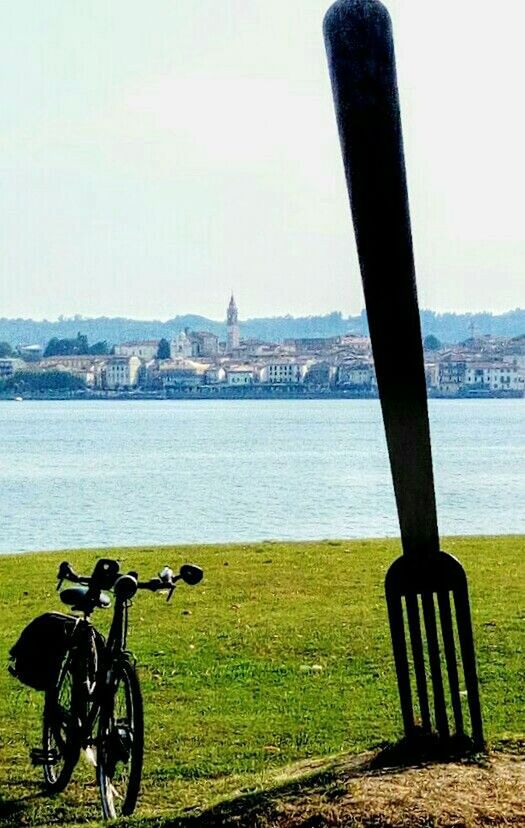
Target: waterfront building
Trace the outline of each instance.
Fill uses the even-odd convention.
[[[521,368],[525,368],[525,334],[507,340],[504,346],[500,350],[501,355],[502,353],[504,361],[511,361],[515,360],[520,364]]]
[[[237,348],[233,351],[231,355],[242,359],[253,357],[263,356],[275,352],[278,346],[256,338],[250,338],[242,340]]]
[[[61,371],[69,373],[81,380],[89,387],[102,387],[104,383],[103,379],[106,363],[109,357],[105,356],[83,355],[68,355],[58,356],[42,358],[35,366],[42,371]]]
[[[340,344],[340,337],[336,336],[332,337],[295,338],[284,339],[283,345],[291,348],[294,352],[299,354],[304,353],[320,353],[328,351]]]
[[[15,373],[27,369],[28,365],[24,360],[16,358],[7,357],[5,358],[0,358],[0,379],[6,379],[10,377]]]
[[[200,376],[194,369],[180,367],[167,370],[159,371],[159,376],[163,388],[171,388],[194,387],[203,383]]]
[[[226,373],[225,368],[219,365],[211,365],[206,369],[205,376],[205,380],[206,384],[211,385],[219,384],[224,382],[226,378]]]
[[[212,333],[205,331],[198,331],[198,332],[186,330],[185,332],[191,344],[191,356],[196,357],[213,357],[219,354],[219,337]]]
[[[226,369],[226,381],[229,386],[244,386],[253,384],[255,374],[254,369],[247,366],[232,366],[227,368]]]
[[[364,391],[372,389],[375,385],[375,372],[373,364],[369,362],[355,360],[339,365],[338,370],[337,381],[339,386],[344,386],[358,388]]]
[[[171,356],[174,358],[178,356],[181,357],[192,357],[192,343],[186,331],[181,331],[171,342],[170,348],[171,350]]]
[[[518,370],[523,377],[525,377],[525,352],[522,354],[516,354],[504,355],[502,358],[503,362],[514,365]]]
[[[147,361],[156,358],[160,339],[154,339],[153,340],[133,341],[123,343],[115,346],[115,355],[129,357],[134,356]]]
[[[270,361],[263,366],[260,372],[260,381],[272,384],[292,384],[301,382],[307,370],[307,365],[294,361],[278,360],[280,361]]]
[[[239,347],[240,341],[240,333],[238,319],[238,311],[233,294],[232,293],[227,310],[227,340],[226,347],[227,353],[232,353],[235,349]]]
[[[168,392],[173,391],[179,391],[183,390],[190,393],[202,387],[205,383],[206,371],[211,367],[207,364],[188,359],[175,359],[173,360],[166,360],[158,363],[155,376],[156,380],[156,384]]]
[[[425,364],[425,375],[427,387],[429,389],[434,389],[438,388],[439,384],[439,362],[429,362]]]
[[[493,391],[523,392],[524,388],[524,379],[516,365],[505,363],[494,363],[472,362],[466,368],[464,380],[466,390],[475,389]]]
[[[27,359],[31,360],[35,360],[41,358],[44,352],[43,347],[39,344],[32,344],[28,345],[21,345],[17,347],[17,351],[20,356]]]
[[[438,386],[440,391],[447,394],[455,394],[459,393],[464,384],[467,365],[466,359],[458,359],[448,358],[440,361],[439,366]]]
[[[133,388],[137,386],[139,377],[139,370],[141,366],[141,359],[137,356],[130,356],[116,355],[107,358],[104,375],[104,384],[107,389],[114,390]]]
[[[367,354],[371,353],[371,342],[369,337],[349,333],[339,337],[339,345],[343,347],[362,354]]]

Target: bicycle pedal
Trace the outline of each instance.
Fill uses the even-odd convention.
[[[40,748],[33,748],[30,752],[31,761],[34,766],[49,765],[57,764],[59,757],[58,752],[55,750],[46,751]]]

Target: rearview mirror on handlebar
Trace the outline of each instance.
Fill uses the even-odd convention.
[[[166,566],[160,572],[158,577],[164,582],[171,585],[172,580],[174,575],[173,571],[170,567]]]
[[[196,585],[202,580],[203,576],[203,570],[199,567],[195,565],[191,564],[185,564],[180,567],[179,576],[186,584],[191,585]]]

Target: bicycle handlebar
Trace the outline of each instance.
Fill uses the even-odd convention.
[[[61,588],[63,581],[66,580],[98,589],[112,590],[120,577],[133,578],[136,583],[136,589],[144,589],[154,592],[162,590],[168,590],[167,600],[171,600],[177,581],[182,580],[191,585],[198,583],[202,579],[203,573],[199,567],[187,563],[181,567],[179,574],[174,575],[173,570],[166,566],[158,576],[147,581],[139,581],[138,572],[121,573],[117,562],[106,559],[102,559],[97,562],[91,576],[78,575],[68,561],[63,561],[59,567],[57,575],[58,582],[57,591]]]

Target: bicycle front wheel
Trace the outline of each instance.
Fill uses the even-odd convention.
[[[142,770],[144,730],[142,696],[136,672],[129,660],[122,660],[114,666],[113,693],[100,708],[97,742],[97,779],[101,796],[103,815],[107,819],[131,815],[135,808],[139,792]]]

